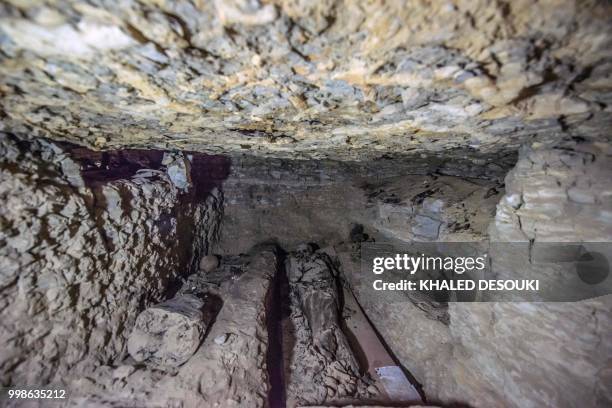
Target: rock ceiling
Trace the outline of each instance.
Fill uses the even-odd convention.
[[[249,0],[106,0],[72,1],[8,0],[0,5],[0,84],[2,129],[68,141],[100,149],[126,147],[174,148],[219,153],[244,153],[281,157],[362,160],[390,154],[424,154],[453,151],[491,153],[512,150],[529,138],[554,138],[566,133],[607,138],[612,119],[612,3],[604,1],[429,1]]]

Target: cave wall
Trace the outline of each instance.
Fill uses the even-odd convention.
[[[351,240],[351,232],[356,225],[361,225],[371,237],[378,236],[382,239],[417,240],[472,240],[482,236],[494,214],[495,206],[504,190],[503,177],[516,161],[515,155],[506,153],[483,158],[475,157],[468,159],[459,157],[411,156],[365,162],[307,161],[275,159],[264,160],[252,157],[237,157],[233,159],[230,173],[223,185],[223,216],[219,242],[215,244],[215,251],[222,253],[246,252],[249,248],[263,240],[273,240],[289,251],[305,241],[325,246]]]
[[[464,403],[477,407],[609,406],[611,401],[610,370],[612,343],[609,335],[612,319],[610,296],[572,303],[448,303],[449,322],[445,323],[400,295],[393,293],[372,295],[357,283],[354,288],[364,309],[392,351],[423,386],[429,401],[443,404]],[[582,138],[573,138],[550,144],[536,143],[522,147],[518,163],[505,179],[505,192],[498,202],[496,213],[489,226],[480,236],[496,242],[609,242],[612,238],[612,220],[610,216],[612,183],[608,176],[612,168],[608,144]],[[501,259],[496,266],[514,273],[517,278],[529,254],[524,253],[516,259]],[[349,278],[359,272],[359,265],[351,265],[349,258],[343,257],[345,272]]]
[[[224,184],[224,209],[219,241],[214,249],[221,253],[235,253],[246,252],[252,246],[264,240],[274,240],[287,250],[291,249],[305,242],[315,242],[322,245],[347,239],[352,224],[373,210],[367,206],[367,200],[362,189],[352,181],[346,167],[340,163],[328,163],[301,161],[272,160],[267,162],[245,158],[233,161],[232,172]]]
[[[455,372],[463,374],[458,381],[474,384],[473,379],[480,378],[481,387],[470,391],[460,384],[458,390],[473,404],[493,406],[496,400],[516,407],[557,406],[608,406],[612,403],[611,372],[612,341],[609,330],[612,325],[612,296],[607,296],[574,303],[518,303],[450,304],[451,335],[460,345]],[[610,242],[612,238],[612,180],[608,177],[612,172],[612,159],[610,145],[589,139],[575,138],[550,144],[534,144],[523,147],[517,165],[506,178],[506,194],[500,203],[490,231],[493,240],[503,242],[531,240],[536,244],[542,242]]]
[[[29,1],[8,0],[0,3],[0,130],[102,149],[176,149],[166,163],[93,183],[80,175],[78,160],[68,157],[63,145],[1,135],[0,197],[5,203],[0,213],[0,339],[6,346],[0,353],[1,383],[55,381],[67,373],[91,372],[91,366],[110,365],[124,353],[125,336],[138,310],[160,299],[216,240],[221,211],[225,216],[215,251],[225,254],[246,251],[255,243],[272,238],[288,249],[308,240],[324,246],[346,242],[337,252],[346,255],[361,239],[423,240],[476,240],[487,237],[503,241],[608,240],[612,237],[609,174],[612,85],[612,3],[598,0],[531,0],[385,1],[219,0]],[[609,300],[603,299],[569,305],[451,304],[441,316],[414,303],[368,297],[356,287],[359,299],[396,356],[422,382],[432,402],[467,402],[476,406],[535,405],[609,405],[610,387]],[[223,202],[207,168],[188,158],[194,151],[235,155]],[[189,166],[205,184],[187,199],[183,191],[190,183]],[[502,179],[522,144],[521,158],[504,183]],[[229,167],[221,162],[218,179],[226,178]],[[355,223],[365,228],[353,235]],[[345,272],[352,267],[345,256]]]
[[[0,199],[3,203],[0,212],[0,320],[2,328],[0,332],[0,380],[3,385],[44,384],[91,371],[95,366],[122,358],[125,353],[126,338],[137,314],[143,307],[163,299],[178,277],[187,275],[200,254],[206,253],[217,226],[220,213],[220,198],[215,188],[204,201],[187,200],[165,171],[147,170],[102,182],[81,177],[82,166],[61,147],[50,142],[0,133]]]

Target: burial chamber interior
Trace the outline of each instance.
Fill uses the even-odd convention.
[[[610,139],[612,84],[612,9],[608,2],[420,2],[180,1],[6,2],[0,5],[0,373],[1,406],[190,407],[605,407],[612,406],[612,277],[608,277],[612,253],[612,145]],[[538,289],[492,291],[408,286],[409,279],[452,283],[465,278],[517,283],[538,280]],[[408,254],[423,267],[430,255],[454,263],[411,274],[402,256]],[[484,275],[462,274],[468,259],[482,256]]]
[[[606,297],[575,303],[460,303],[411,292],[371,291],[371,270],[363,264],[364,250],[381,244],[475,242],[487,239],[514,241],[518,234],[557,241],[559,232],[602,240],[612,227],[597,220],[611,183],[603,176],[610,168],[610,156],[598,144],[574,137],[548,145],[525,146],[518,155],[512,152],[489,156],[387,157],[365,163],[312,160],[306,161],[139,149],[95,151],[68,143],[4,133],[2,137],[3,255],[5,282],[2,288],[3,333],[2,380],[5,388],[24,383],[70,391],[70,404],[106,406],[325,406],[353,405],[406,406],[429,404],[444,406],[477,406],[568,399],[563,383],[584,390],[590,383],[596,390],[570,395],[574,402],[600,404],[609,389],[601,374],[580,379],[567,371],[578,360],[597,368],[603,364],[599,354],[586,354],[574,336],[597,336],[596,350],[605,346]],[[559,354],[550,349],[551,330],[567,337]],[[509,395],[506,390],[509,373],[521,374],[511,379],[522,394]],[[523,263],[512,261],[505,265],[518,277]],[[563,202],[551,193],[564,188],[568,197]],[[577,199],[588,194],[598,198],[591,203]],[[547,219],[553,205],[558,214],[553,220]],[[557,182],[550,188],[550,174]]]

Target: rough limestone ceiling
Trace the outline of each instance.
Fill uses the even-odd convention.
[[[70,141],[102,149],[130,146],[187,149],[211,152],[250,153],[269,156],[361,160],[386,154],[476,150],[489,154],[514,149],[519,143],[533,137],[557,137],[564,132],[605,136],[612,121],[610,102],[612,98],[612,3],[605,1],[415,1],[205,0],[112,0],[66,1],[10,0],[0,5],[0,85],[2,125],[5,129]]]

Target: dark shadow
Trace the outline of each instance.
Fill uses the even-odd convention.
[[[286,371],[286,361],[284,353],[285,348],[284,327],[283,323],[290,313],[288,291],[289,287],[288,280],[285,268],[285,260],[286,254],[278,247],[276,251],[278,263],[277,268],[271,282],[266,298],[266,321],[268,336],[268,346],[266,360],[270,385],[270,389],[268,395],[268,406],[271,408],[282,408],[286,407],[286,391],[285,387],[286,381],[285,375]]]
[[[101,151],[96,151],[66,142],[56,143],[76,162],[81,166],[81,175],[87,187],[93,187],[110,182],[123,179],[130,179],[140,170],[165,170],[162,164],[165,151],[153,149],[128,149]],[[187,194],[192,195],[195,200],[204,200],[214,188],[220,188],[223,182],[229,176],[231,167],[231,160],[229,156],[215,155],[189,151],[182,151],[183,156],[190,158],[190,174],[193,187]]]
[[[223,183],[229,176],[231,169],[231,159],[229,156],[215,155],[209,155],[201,153],[188,152],[184,152],[185,155],[191,156],[191,177],[193,184],[193,193],[195,201],[202,201],[216,188],[221,188]]]
[[[86,185],[91,188],[110,182],[123,179],[129,179],[135,175],[138,170],[147,169],[160,170],[164,152],[160,150],[128,149],[122,150],[100,151],[96,151],[68,143],[64,142],[60,144],[66,153],[76,162],[81,166],[81,175]]]
[[[208,322],[207,328],[200,346],[204,343],[204,339],[206,339],[216,320],[216,318],[221,309],[223,305],[223,301],[221,297],[215,294],[211,293],[206,293],[204,296],[204,306],[202,311],[204,316],[204,321]]]
[[[177,279],[169,283],[165,293],[166,297],[174,296],[182,284],[181,279],[192,273],[197,266],[189,264],[192,258],[199,259],[201,254],[192,254],[197,231],[194,227],[193,216],[198,204],[204,202],[214,189],[221,189],[231,170],[231,158],[227,156],[207,154],[182,150],[180,153],[188,160],[189,178],[192,185],[185,191],[179,191],[177,200],[171,209],[161,214],[158,219],[154,220],[163,241],[168,241],[167,245],[177,249],[178,267]],[[102,214],[107,208],[102,188],[105,184],[121,180],[129,180],[141,170],[154,170],[147,177],[153,181],[163,176],[154,172],[166,173],[166,168],[163,162],[164,154],[175,152],[153,149],[129,149],[97,151],[66,142],[53,142],[61,147],[68,156],[80,166],[80,173],[86,186],[92,190],[93,198],[89,204],[92,208],[92,215],[107,245],[109,252],[113,250],[110,240],[106,239],[103,226]],[[129,199],[125,199],[128,189],[121,189],[123,213],[129,213]],[[172,234],[176,227],[176,237]],[[179,241],[177,243],[169,241],[170,239]]]

